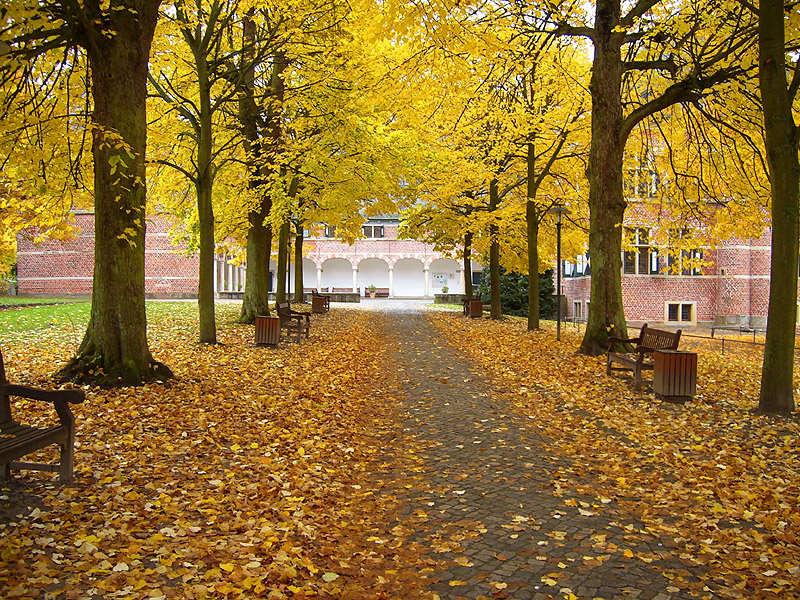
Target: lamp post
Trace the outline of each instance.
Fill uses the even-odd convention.
[[[561,301],[561,241],[562,215],[570,213],[569,209],[561,204],[557,204],[546,212],[556,215],[557,243],[557,277],[556,281],[557,285],[557,341],[561,340],[561,320],[562,316]]]

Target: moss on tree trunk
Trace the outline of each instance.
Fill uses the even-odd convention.
[[[114,17],[115,34],[112,38],[95,31],[86,31],[84,41],[92,70],[92,94],[94,103],[93,152],[95,199],[95,239],[92,308],[87,330],[75,356],[58,374],[60,379],[105,386],[138,385],[146,381],[172,377],[170,369],[154,360],[148,347],[145,305],[144,264],[146,182],[145,169],[146,133],[146,80],[149,52],[157,16],[158,1],[141,1],[136,3],[136,15],[123,11]]]

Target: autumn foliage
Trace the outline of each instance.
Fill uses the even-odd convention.
[[[166,383],[114,390],[89,389],[87,402],[74,408],[79,426],[75,484],[57,487],[49,475],[27,473],[10,487],[0,485],[0,498],[17,508],[0,510],[0,588],[8,598],[303,598],[434,599],[426,585],[446,568],[440,553],[456,552],[470,531],[433,531],[426,551],[417,534],[432,527],[424,513],[404,511],[400,497],[428,493],[417,444],[403,428],[404,406],[393,358],[395,340],[384,331],[381,313],[339,309],[314,317],[310,341],[273,349],[255,347],[252,326],[234,324],[238,306],[218,307],[221,345],[210,347],[196,344],[196,316],[187,314],[151,321],[149,334],[155,357],[169,357],[177,378]],[[684,338],[699,354],[698,396],[685,406],[659,402],[648,389],[634,393],[628,379],[605,376],[603,359],[574,354],[581,331],[567,327],[559,344],[551,328],[527,333],[523,319],[496,322],[431,311],[442,344],[451,344],[491,380],[490,401],[508,406],[548,442],[546,451],[565,459],[550,484],[537,492],[562,498],[565,511],[586,511],[627,522],[625,539],[635,548],[637,537],[650,536],[675,541],[669,552],[700,580],[665,569],[667,592],[726,598],[793,598],[800,583],[800,473],[800,425],[794,420],[754,417],[749,411],[758,392],[760,354],[744,346],[722,355],[716,342]],[[41,385],[77,344],[81,325],[55,325],[50,330],[2,342],[10,380]],[[661,557],[612,544],[598,536],[588,567],[614,556],[650,563]],[[541,582],[558,598],[556,579]],[[39,413],[25,411],[24,419],[36,419]]]

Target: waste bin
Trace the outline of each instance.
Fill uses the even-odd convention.
[[[469,316],[473,318],[483,318],[483,305],[482,301],[471,300],[469,304]]]
[[[653,391],[661,399],[670,402],[684,402],[691,399],[696,393],[697,367],[697,354],[693,352],[674,350],[654,350]]]
[[[256,345],[263,345],[278,346],[280,339],[280,320],[278,317],[256,316],[255,321],[256,330],[255,331],[255,341]]]

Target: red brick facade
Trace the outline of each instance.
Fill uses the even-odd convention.
[[[94,215],[90,213],[75,214],[76,235],[71,241],[45,241],[34,245],[26,235],[18,236],[17,270],[18,280],[18,293],[24,295],[90,295],[92,290],[94,251]],[[196,296],[198,281],[198,261],[196,256],[187,256],[184,250],[174,247],[171,243],[166,222],[162,219],[156,218],[147,221],[145,260],[145,291],[148,297],[174,298]]]
[[[771,230],[767,230],[760,239],[747,241],[734,238],[728,240],[715,249],[704,251],[703,260],[708,262],[701,275],[664,274],[666,256],[658,256],[659,274],[623,275],[622,286],[625,315],[628,320],[655,323],[669,323],[686,322],[693,323],[744,324],[754,327],[765,327],[769,300],[770,250]],[[562,277],[562,293],[566,297],[567,317],[585,318],[590,294],[591,276]],[[684,314],[674,319],[676,308],[679,314],[683,308]],[[669,306],[673,307],[671,316]]]

